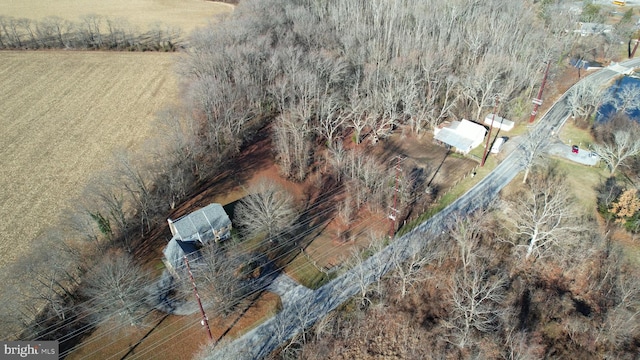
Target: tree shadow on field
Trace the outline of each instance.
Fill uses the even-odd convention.
[[[451,152],[451,147],[449,146],[447,146],[447,150],[445,153],[445,154],[440,163],[433,173],[432,177],[431,178],[427,183],[427,187],[431,186],[435,178],[438,174]]]
[[[198,184],[184,198],[186,199],[166,214],[166,218],[175,219],[208,205],[217,200],[219,196],[237,191],[238,186],[244,184],[255,175],[255,173],[271,165],[273,161],[270,143],[269,130],[266,125],[256,133],[253,141],[242,148],[239,154],[224,161],[217,170],[218,174]],[[158,251],[163,248],[171,237],[169,227],[161,224],[153,227],[152,231],[143,237],[134,237],[132,245],[134,256],[139,259],[146,259],[150,262],[154,262],[161,255]],[[229,211],[229,206],[224,208]]]
[[[190,212],[194,209],[208,205],[216,195],[232,192],[238,187],[246,183],[258,172],[268,167],[273,163],[273,159],[268,130],[258,132],[252,143],[243,148],[237,156],[226,160],[220,166],[218,175],[196,187],[191,196],[187,196],[188,201],[184,203],[174,211],[175,217],[181,216]]]
[[[296,221],[294,226],[273,237],[274,241],[264,245],[261,252],[267,255],[269,262],[264,266],[261,277],[258,281],[265,287],[269,284],[302,252],[317,238],[324,232],[329,223],[335,216],[335,198],[341,196],[344,190],[334,191],[338,186],[336,179],[330,175],[323,175],[321,188],[315,188],[315,194],[308,194],[307,205]]]
[[[165,314],[145,335],[135,344],[129,348],[129,350],[126,354],[122,356],[120,360],[123,360],[129,356],[134,354],[135,350],[146,338],[150,336],[152,332],[158,328],[164,321],[164,320],[168,318],[169,314]]]

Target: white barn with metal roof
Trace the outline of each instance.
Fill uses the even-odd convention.
[[[483,126],[477,123],[464,119],[460,121],[453,121],[448,127],[438,128],[434,130],[434,139],[444,143],[453,147],[460,153],[467,154],[473,149],[482,143],[487,132],[487,129]]]
[[[484,120],[484,124],[491,127],[498,128],[504,131],[508,131],[512,130],[515,125],[513,121],[509,120],[498,115],[495,115],[491,113],[486,116]]]

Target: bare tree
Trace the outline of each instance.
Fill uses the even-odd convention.
[[[115,172],[121,182],[121,184],[128,194],[132,205],[136,211],[139,219],[140,233],[144,234],[145,230],[149,231],[151,226],[153,207],[153,199],[151,191],[151,186],[152,178],[146,168],[146,163],[140,159],[134,159],[132,154],[122,151],[116,154],[116,167]]]
[[[62,320],[66,319],[68,307],[67,301],[72,294],[74,288],[69,284],[65,283],[60,272],[65,270],[58,267],[59,264],[52,264],[45,260],[57,258],[58,254],[52,251],[47,248],[47,253],[43,257],[42,252],[33,254],[25,262],[19,263],[26,268],[17,274],[29,274],[29,276],[24,276],[19,291],[21,295],[22,301],[29,302],[31,306],[35,305],[35,308],[42,307],[53,313],[58,319]]]
[[[531,339],[531,335],[523,331],[516,331],[512,329],[507,332],[504,347],[502,358],[506,360],[532,360],[539,359],[544,351],[541,345],[532,343]]]
[[[416,251],[408,250],[414,254],[405,259],[404,252],[399,249],[394,251],[391,257],[391,261],[393,265],[394,270],[391,276],[393,281],[399,284],[401,298],[404,298],[411,289],[426,278],[423,267],[429,263],[436,255],[432,253],[426,254],[420,251]],[[417,245],[414,241],[414,247]]]
[[[298,215],[294,198],[289,192],[280,185],[270,180],[262,179],[248,189],[249,194],[236,206],[234,222],[246,232],[247,236],[252,237],[260,235],[265,235],[267,239],[272,240],[294,223]]]
[[[461,348],[466,348],[476,332],[484,333],[493,331],[499,328],[501,313],[500,305],[503,301],[507,282],[507,276],[499,271],[490,271],[482,261],[478,261],[467,269],[459,269],[453,278],[449,291],[452,306],[451,317],[446,321],[446,326],[453,330],[455,344]]]
[[[600,85],[600,84],[594,81],[585,80],[578,83],[569,90],[567,94],[566,100],[573,117],[580,117],[584,119],[589,119],[600,104],[609,102],[610,96]]]
[[[427,94],[422,105],[424,108],[424,114],[417,113],[416,118],[412,118],[414,131],[420,133],[423,128],[427,127],[432,129],[439,125],[443,120],[453,115],[453,110],[457,105],[460,95],[457,90],[458,80],[455,76],[448,74],[444,76],[439,76],[434,79],[429,79],[426,90]],[[424,126],[421,122],[425,122]]]
[[[594,144],[593,147],[594,152],[606,163],[610,170],[612,177],[620,166],[624,166],[629,159],[639,154],[640,154],[640,131],[638,131],[637,126],[631,126],[629,129],[623,130],[622,129],[614,131],[609,138],[599,144]]]
[[[352,89],[348,94],[348,119],[347,126],[354,130],[355,143],[359,145],[362,140],[362,132],[366,127],[370,125],[371,121],[370,115],[365,104],[360,100],[364,95],[359,88],[360,84],[355,84]]]
[[[321,136],[325,138],[327,146],[331,148],[336,145],[333,143],[342,130],[347,119],[340,109],[341,106],[335,96],[324,96],[320,103],[317,124],[315,129]]]
[[[628,114],[632,113],[640,108],[640,87],[634,83],[629,83],[618,87],[613,96],[612,104],[616,112],[623,112]]]
[[[247,268],[251,261],[249,254],[239,251],[230,251],[221,244],[209,244],[200,249],[198,259],[190,264],[194,278],[198,287],[199,293],[205,305],[213,309],[214,315],[228,316],[254,288],[250,278],[251,270]],[[193,290],[189,276],[185,273],[181,280],[181,288],[185,297],[191,297]]]
[[[523,151],[521,161],[525,169],[525,172],[523,178],[523,183],[526,183],[531,168],[541,163],[543,159],[544,154],[543,152],[548,140],[547,134],[541,131],[530,131],[522,136],[522,141],[520,145]]]
[[[457,252],[456,259],[462,269],[466,271],[475,264],[479,249],[479,245],[483,237],[488,233],[487,225],[489,217],[488,211],[483,209],[467,216],[456,215],[448,228],[447,234],[455,241]]]
[[[284,175],[300,181],[306,178],[311,159],[311,141],[310,137],[312,132],[308,118],[301,118],[291,113],[283,113],[278,118],[274,126],[274,143],[278,156],[281,171]]]
[[[150,306],[147,301],[148,295],[146,288],[150,283],[149,274],[141,267],[137,265],[129,255],[116,253],[107,256],[87,274],[85,280],[86,286],[83,287],[83,294],[90,299],[85,309],[96,321],[100,322],[112,319],[123,324],[134,326],[143,324],[145,315],[150,311]]]
[[[492,105],[496,94],[502,94],[501,98],[506,98],[510,95],[509,91],[505,88],[505,80],[508,75],[504,58],[496,56],[484,58],[477,66],[469,69],[469,73],[460,79],[464,98],[474,105],[476,110],[474,116],[476,121],[479,121],[482,113],[486,107]]]
[[[581,228],[570,189],[563,175],[559,173],[554,167],[548,167],[535,173],[527,188],[513,197],[509,202],[508,211],[508,219],[515,225],[514,235],[517,240],[525,241],[526,245],[517,245],[526,248],[525,255],[527,259],[531,257],[537,258],[545,256],[552,247],[562,242],[568,242]]]
[[[369,269],[364,264],[368,254],[360,249],[356,248],[352,248],[348,260],[345,264],[354,275],[354,279],[359,287],[359,292],[358,296],[361,308],[366,308],[372,303],[371,294],[372,296],[370,276],[371,276]]]
[[[295,316],[296,325],[301,329],[301,335],[303,344],[307,342],[307,328],[310,326],[311,322],[310,318],[312,314],[314,304],[309,301],[304,302],[296,301],[293,304],[293,312]]]

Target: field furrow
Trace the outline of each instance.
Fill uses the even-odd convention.
[[[32,241],[49,226],[57,223],[60,215],[69,205],[70,200],[79,197],[91,176],[107,167],[115,151],[121,148],[141,148],[143,143],[155,134],[151,125],[155,113],[177,98],[177,86],[173,68],[175,54],[159,53],[61,52],[0,52],[0,105],[0,127],[2,134],[0,141],[0,218],[0,254],[0,268],[16,259],[27,250]]]

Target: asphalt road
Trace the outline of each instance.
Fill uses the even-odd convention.
[[[233,342],[218,347],[205,358],[214,360],[225,359],[262,359],[279,346],[310,326],[349,299],[359,293],[363,283],[370,284],[378,280],[392,268],[392,256],[405,259],[421,250],[437,234],[442,233],[454,214],[466,214],[489,204],[508,183],[512,181],[525,166],[525,150],[523,146],[518,146],[488,175],[461,197],[439,213],[417,227],[411,232],[395,240],[388,246],[359,265],[315,291],[298,291],[294,294],[288,294],[286,304],[279,313]],[[566,104],[566,97],[564,94],[537,122],[529,134],[535,136],[543,136],[548,140],[564,123],[569,116],[569,109]],[[608,69],[603,69],[586,77],[580,81],[594,81],[604,85],[615,77],[617,73]],[[632,67],[640,67],[640,58],[621,63],[625,66]]]

